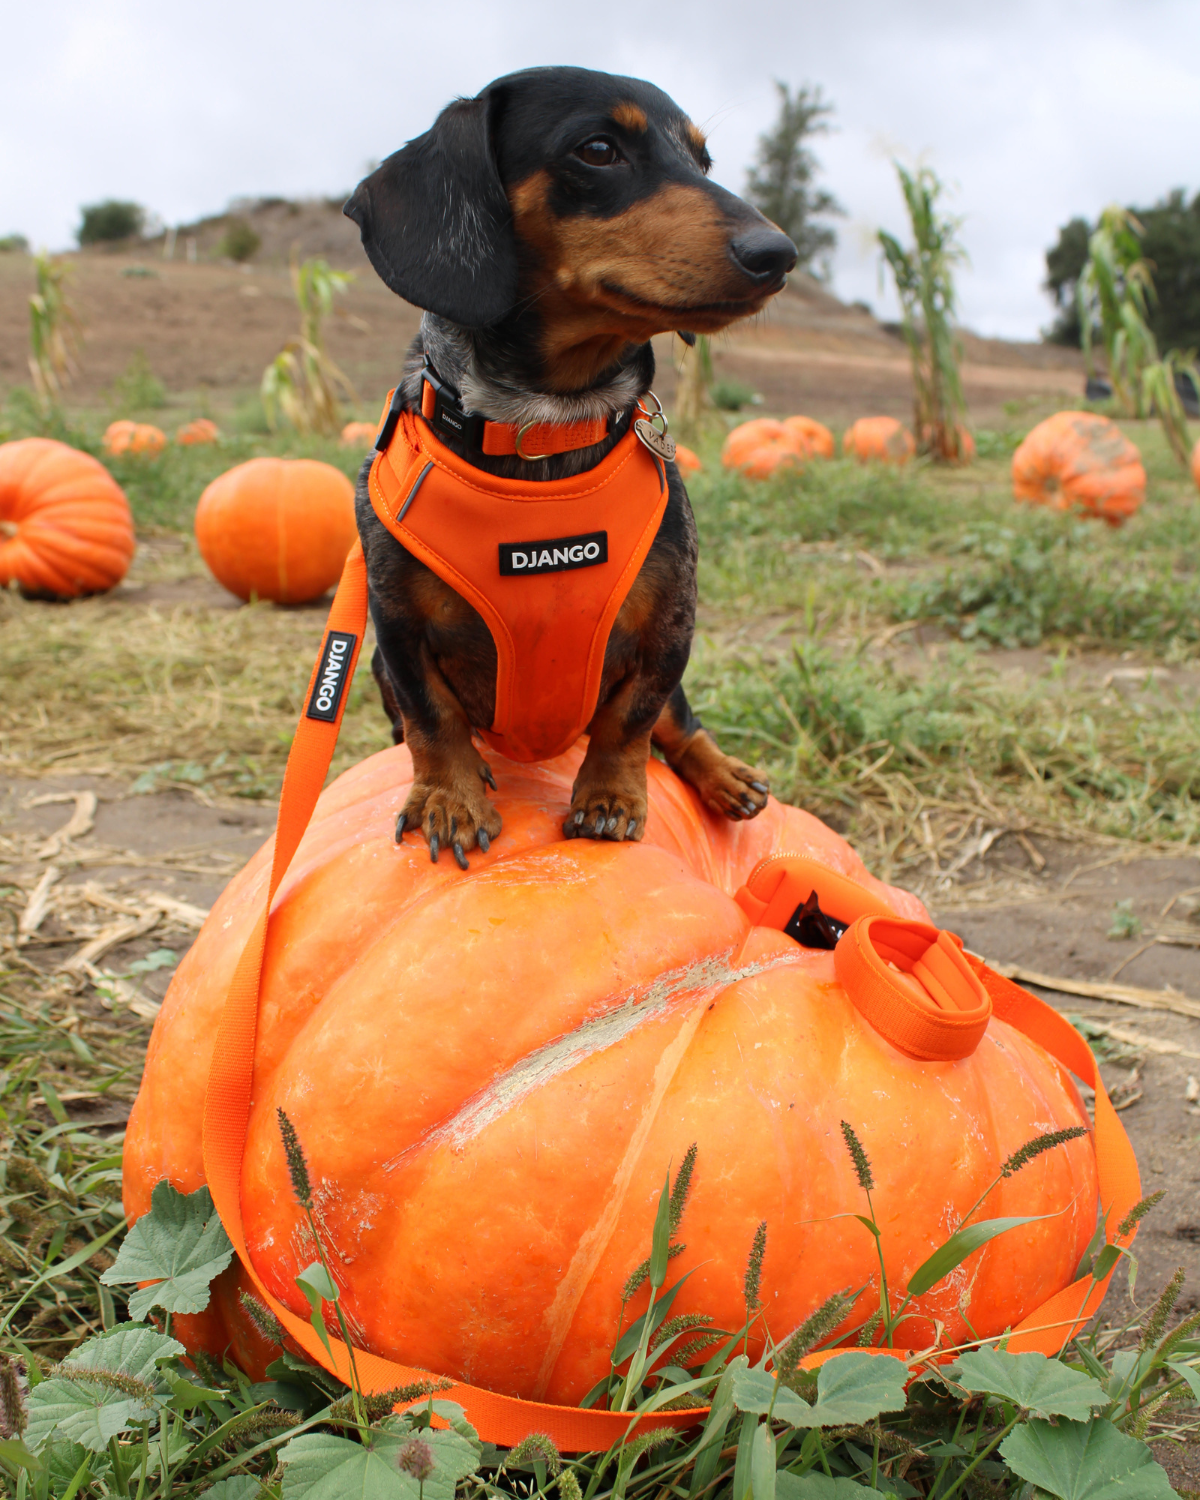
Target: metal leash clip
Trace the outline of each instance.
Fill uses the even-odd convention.
[[[640,399],[637,403],[639,409],[644,415],[633,422],[634,433],[645,447],[659,458],[668,461],[675,460],[676,443],[668,434],[668,421],[658,397],[651,390],[647,396],[654,402],[655,410],[650,412]],[[661,429],[654,427],[656,421],[661,421]]]

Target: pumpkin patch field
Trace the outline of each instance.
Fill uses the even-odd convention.
[[[462,1458],[460,1493],[609,1498],[761,1492],[749,1478],[760,1396],[752,1322],[790,1284],[790,1229],[765,1211],[719,1266],[721,1333],[698,1315],[663,1320],[597,1372],[605,1400],[619,1406],[623,1365],[676,1338],[685,1372],[717,1355],[729,1365],[726,1423],[705,1454],[668,1437],[611,1466],[568,1464],[542,1439],[500,1457],[441,1414],[387,1417],[278,1340],[273,1314],[226,1275],[207,1314],[180,1290],[190,1274],[205,1287],[227,1267],[204,1200],[143,1182],[150,1217],[126,1238],[121,1199],[121,1151],[152,1027],[170,982],[214,904],[244,926],[237,893],[256,881],[330,598],[289,580],[276,603],[237,570],[259,544],[274,568],[282,502],[254,491],[263,520],[232,541],[220,514],[250,478],[290,473],[325,485],[334,548],[383,389],[342,414],[363,425],[347,439],[267,431],[244,383],[216,393],[177,389],[121,420],[200,438],[114,446],[102,390],[47,418],[14,386],[0,412],[0,560],[26,521],[5,509],[3,444],[46,440],[73,448],[111,506],[119,490],[134,525],[129,566],[77,590],[0,589],[0,1356],[0,1457],[13,1360],[23,1360],[31,1412],[71,1401],[74,1469],[47,1496],[103,1470],[111,1494],[302,1495],[337,1422],[392,1421],[396,1462],[368,1493],[421,1499],[421,1463]],[[700,617],[686,682],[696,710],[729,750],[766,769],[775,797],[827,822],[880,881],[904,888],[972,951],[1041,995],[1089,1041],[1140,1162],[1143,1195],[1167,1195],[1143,1212],[1135,1276],[1123,1259],[1075,1378],[1095,1383],[1093,1407],[1135,1418],[1142,1388],[1100,1389],[1178,1264],[1188,1273],[1169,1326],[1197,1311],[1200,1257],[1195,1168],[1200,1122],[1200,499],[1151,423],[1117,421],[1140,456],[1142,490],[1121,524],[1014,495],[1013,456],[1035,426],[1069,404],[1044,369],[1023,393],[997,383],[969,463],[889,462],[842,438],[856,419],[904,416],[891,396],[815,398],[809,372],[752,414],[711,414],[687,438],[700,463],[687,479],[700,535]],[[877,1395],[805,1429],[807,1404],[833,1401],[834,1379],[797,1370],[784,1407],[814,1459],[813,1482],[778,1500],[844,1500],[842,1481],[905,1500],[928,1493],[939,1464],[973,1464],[957,1425],[980,1423],[970,1456],[1042,1421],[1028,1392],[1003,1399],[964,1356],[960,1384],[910,1392],[875,1359]],[[628,1253],[629,1301],[674,1280],[667,1252],[745,1190],[707,1177],[728,1124],[716,1106],[697,1152],[656,1164],[654,1193],[612,1232]],[[296,1244],[329,1214],[327,1141],[303,1154],[314,1127],[304,1078],[287,1085],[284,1134],[255,1117],[262,1159],[287,1163],[290,1198],[258,1197],[256,1233],[277,1221]],[[805,1225],[813,1258],[865,1227],[908,1166],[877,1134],[835,1136],[840,1218]],[[342,1314],[368,1326],[381,1308],[418,1306],[439,1347],[439,1280],[416,1251],[410,1280],[336,1302],[315,1261],[306,1274],[333,1339]],[[392,743],[369,671],[370,626],[330,773],[350,771]],[[795,462],[722,463],[731,431],[744,417],[811,418]],[[151,1071],[162,1130],[199,1114],[195,1077],[156,1062]],[[629,944],[670,947],[633,877],[609,901]],[[554,915],[514,937],[513,975],[559,963]],[[1066,1172],[1096,1093],[1062,1091],[1055,1171]],[[923,1334],[970,1328],[979,1310],[944,1289],[920,1304]],[[514,1235],[469,1253],[502,1258],[516,1298],[540,1286]],[[164,1276],[180,1297],[125,1350],[121,1328]],[[543,1354],[514,1323],[512,1354],[489,1344],[490,1378],[538,1368]],[[404,1222],[413,1243],[468,1243],[443,1205]],[[802,1353],[818,1348],[858,1293],[829,1270],[829,1297]],[[237,1365],[209,1344],[188,1364],[179,1345],[202,1315],[210,1337],[238,1325]],[[495,1225],[521,1224],[527,1207],[497,1174],[468,1191],[495,1202]],[[509,837],[529,839],[532,863],[555,845],[534,791]],[[373,908],[334,870],[323,897],[350,928]],[[229,961],[212,924],[181,975],[192,986]],[[1169,1409],[1135,1431],[1164,1463],[1181,1426]],[[593,1189],[564,1162],[557,1205],[536,1205],[557,1222]],[[345,783],[344,818],[377,791],[378,761]],[[184,1243],[154,1238],[172,1223],[194,1257],[170,1275],[144,1266]],[[341,1079],[350,1045],[324,1034],[313,1066]],[[360,1121],[347,1087],[345,1138],[366,1148],[384,1113]],[[431,999],[420,1062],[446,1049],[447,1026]],[[435,958],[463,936],[453,915],[425,943]],[[634,851],[640,881],[661,884],[650,839]],[[688,917],[707,939],[728,919],[713,904]],[[441,887],[413,928],[460,909]],[[119,1466],[146,1425],[146,1474]],[[333,968],[315,936],[298,932],[295,949]],[[578,899],[544,880],[547,913]],[[592,1378],[583,1368],[558,1384],[577,1400]],[[605,1139],[630,1128],[624,1105],[613,1104]],[[852,1264],[861,1282],[876,1252],[867,1237]],[[135,1114],[129,1145],[155,1163]],[[100,1372],[89,1386],[70,1363],[87,1357]],[[130,1409],[107,1435],[118,1394]],[[375,991],[346,999],[370,1015]],[[407,1158],[382,1174],[408,1182]],[[870,1094],[866,1070],[845,1097]],[[441,878],[420,859],[413,881]]]

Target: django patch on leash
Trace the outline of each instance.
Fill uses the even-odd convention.
[[[561,571],[606,563],[608,559],[607,531],[603,530],[581,535],[510,544],[499,544],[499,571],[501,576],[514,576]]]
[[[308,718],[332,723],[336,721],[339,707],[346,684],[348,668],[352,659],[357,637],[353,632],[329,631],[317,677],[306,712]]]

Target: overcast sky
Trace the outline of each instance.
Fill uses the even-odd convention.
[[[740,0],[658,0],[625,7],[600,0],[421,0],[210,0],[201,8],[149,0],[3,0],[6,61],[0,91],[0,227],[58,249],[71,244],[80,205],[107,197],[135,198],[170,223],[194,219],[244,195],[324,195],[347,191],[371,162],[426,128],[442,104],[520,66],[564,62],[649,78],[668,91],[709,132],[717,180],[740,191],[756,140],[776,112],[773,78],[820,85],[835,106],[835,132],[816,143],[825,182],[845,206],[834,269],[837,293],[886,308],[872,235],[881,224],[905,236],[904,216],[889,157],[928,161],[948,183],[972,265],[960,278],[963,321],[982,333],[1031,338],[1049,318],[1042,256],[1061,222],[1115,200],[1147,204],[1173,187],[1200,188],[1200,0]]]

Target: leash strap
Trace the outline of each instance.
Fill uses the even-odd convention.
[[[283,782],[269,883],[261,914],[238,963],[219,1022],[203,1109],[203,1157],[206,1179],[222,1224],[258,1294],[309,1359],[351,1383],[347,1346],[331,1335],[332,1361],[310,1323],[295,1314],[265,1287],[247,1250],[241,1208],[241,1176],[252,1098],[258,1010],[267,924],[272,900],[309,824],[331,762],[365,630],[368,604],[366,566],[358,541],[347,558],[291,749]],[[1088,1045],[1057,1012],[981,964],[980,975],[998,1013],[1096,1090],[1095,1147],[1105,1222],[1123,1217],[1141,1196],[1137,1167],[1129,1141],[1111,1104]],[[525,1401],[459,1382],[442,1394],[461,1405],[484,1440],[510,1447],[532,1432],[545,1432],[563,1452],[604,1451],[636,1427],[644,1431],[668,1427],[686,1429],[704,1418],[706,1408],[637,1415]],[[1056,1354],[1096,1311],[1109,1282],[1083,1278],[1044,1303],[1013,1332],[1008,1348]],[[367,1391],[380,1392],[428,1378],[430,1373],[356,1349],[358,1373]],[[805,1362],[813,1367],[840,1351],[832,1349]]]

